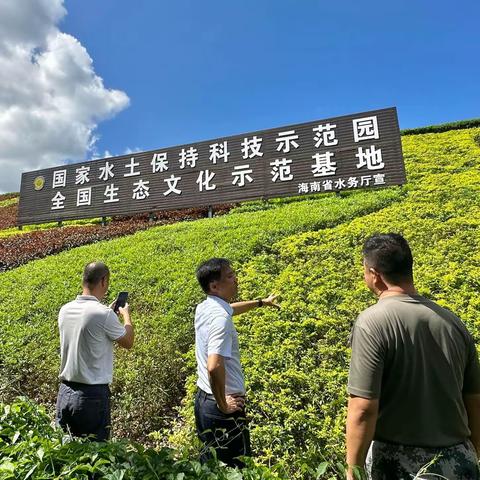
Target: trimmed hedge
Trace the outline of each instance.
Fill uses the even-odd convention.
[[[416,135],[430,133],[440,133],[449,131],[454,130],[460,130],[480,127],[480,118],[474,118],[476,119],[465,120],[429,126],[419,127],[411,129],[405,129],[401,131],[401,135]]]
[[[0,272],[17,267],[32,260],[37,259],[79,246],[132,234],[137,231],[147,229],[153,226],[203,218],[207,215],[208,211],[205,207],[175,211],[167,211],[157,212],[154,223],[149,221],[148,215],[139,215],[131,217],[114,217],[105,227],[101,226],[101,219],[70,221],[63,227],[59,227],[52,223],[25,227],[23,231],[13,229],[0,231]],[[7,227],[11,227],[12,222],[16,222],[16,211],[16,206],[0,208],[0,225],[7,223]],[[223,205],[216,210],[217,215],[223,214],[229,210],[231,206]]]
[[[0,200],[0,209],[8,206],[17,204],[19,201],[19,197],[14,197],[8,199]]]
[[[4,201],[20,197],[18,192],[11,192],[9,193],[0,194],[0,203]]]
[[[16,226],[16,221],[18,206],[16,203],[11,203],[13,199],[9,200],[5,200],[4,205],[0,207],[0,231],[5,229],[12,228]]]

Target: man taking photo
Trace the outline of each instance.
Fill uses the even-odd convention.
[[[58,320],[61,352],[60,384],[56,410],[56,423],[75,436],[88,436],[91,440],[104,441],[109,438],[111,426],[109,385],[112,381],[113,371],[113,342],[127,349],[133,347],[134,335],[128,304],[118,310],[125,324],[120,323],[118,317],[112,309],[100,303],[108,290],[110,273],[107,266],[100,262],[92,262],[85,267],[83,275],[83,292],[73,301],[63,306],[60,311]]]

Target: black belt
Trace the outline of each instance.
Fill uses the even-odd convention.
[[[204,398],[207,398],[215,400],[215,398],[213,394],[210,394],[206,392],[199,388],[198,389],[199,395]]]
[[[73,382],[64,380],[61,380],[61,384],[62,383],[69,387],[73,389],[89,388],[108,387],[108,384],[86,384],[77,382]]]
[[[198,388],[199,394],[205,398],[215,399],[214,395],[212,394],[210,394],[204,391],[200,388]],[[237,395],[237,396],[245,398],[245,395]]]

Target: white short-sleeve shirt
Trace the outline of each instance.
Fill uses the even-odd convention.
[[[96,297],[87,295],[79,295],[75,300],[63,306],[60,311],[58,321],[60,337],[61,357],[61,365],[59,378],[62,380],[93,385],[98,384],[108,384],[112,382],[113,372],[113,342],[126,334],[126,330],[112,309],[101,304]]]
[[[197,383],[198,387],[207,393],[213,394],[208,377],[207,364],[208,354],[218,354],[225,358],[225,394],[245,394],[245,386],[244,377],[240,361],[238,335],[232,320],[233,310],[229,303],[218,297],[209,295],[206,299],[197,306],[195,314],[195,342],[198,378]]]

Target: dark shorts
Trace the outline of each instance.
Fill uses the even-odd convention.
[[[445,478],[449,480],[480,480],[477,454],[471,442],[468,440],[463,443],[454,446],[442,448],[423,448],[392,444],[373,440],[367,456],[366,467],[368,478],[374,480],[387,480],[438,479]]]
[[[216,452],[217,458],[229,466],[242,468],[245,464],[236,457],[243,456],[251,456],[250,438],[245,413],[244,411],[226,415],[218,409],[215,399],[212,395],[206,393],[199,389],[197,392],[195,400],[195,410],[196,428],[198,436],[203,444],[201,455],[202,464],[212,458],[210,448],[214,448]]]
[[[88,437],[95,441],[106,441],[110,436],[111,423],[110,404],[110,391],[108,385],[89,385],[72,382],[61,382],[59,389],[56,408],[56,424],[66,431],[77,437]]]

